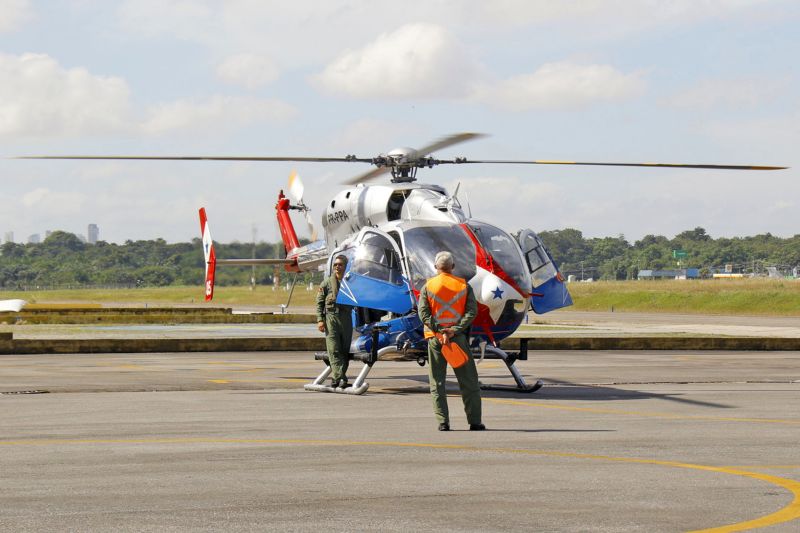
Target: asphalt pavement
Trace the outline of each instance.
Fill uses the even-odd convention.
[[[370,391],[360,397],[303,391],[302,386],[322,369],[309,354],[298,352],[0,355],[0,531],[145,531],[686,531],[707,529],[797,532],[800,528],[800,352],[553,351],[532,353],[530,360],[517,363],[528,381],[543,378],[545,387],[532,395],[485,390],[483,397],[485,432],[468,432],[455,381],[450,379],[451,432],[437,432],[427,388],[427,369],[413,363],[379,362],[369,375]],[[482,383],[513,384],[500,361],[484,361],[479,367]]]

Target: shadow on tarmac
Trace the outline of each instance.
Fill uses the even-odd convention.
[[[677,394],[647,392],[635,390],[620,389],[602,385],[587,385],[555,380],[548,380],[542,390],[546,392],[540,396],[542,400],[549,399],[572,400],[603,401],[647,399],[655,399],[697,406],[725,409],[735,408],[735,406],[713,402],[700,401],[681,397],[683,393]],[[515,397],[520,397],[519,393]]]
[[[622,401],[648,399],[655,399],[684,404],[719,409],[728,409],[737,407],[730,405],[684,398],[682,393],[677,394],[646,392],[637,390],[621,389],[605,385],[589,385],[557,380],[545,380],[545,386],[537,392],[529,393],[502,390],[482,390],[481,394],[483,398],[519,399],[534,399],[543,401],[554,400],[597,401]],[[378,387],[373,392],[399,395],[429,393],[427,376],[417,375],[395,375],[389,378],[393,380],[400,379],[417,382],[421,384],[405,387]],[[459,394],[457,382],[452,378],[447,381],[447,394]],[[531,383],[536,378],[530,378]]]

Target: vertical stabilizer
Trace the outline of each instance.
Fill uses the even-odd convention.
[[[212,300],[213,296],[216,260],[212,237],[211,236],[205,209],[201,207],[199,211],[203,250],[205,261],[205,300],[208,301]]]

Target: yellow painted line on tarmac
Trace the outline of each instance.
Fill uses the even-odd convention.
[[[208,382],[213,383],[221,384],[234,383],[305,383],[310,382],[310,379],[288,378],[280,378],[278,379],[257,379],[253,380],[231,379],[230,380],[224,379],[208,380]]]
[[[299,361],[295,363],[283,363],[265,364],[257,368],[262,369],[281,369],[292,368],[298,365],[318,365],[319,361]],[[206,362],[206,364],[211,365],[238,366],[250,368],[255,368],[253,364],[236,363],[220,361]]]
[[[298,439],[248,439],[200,437],[196,438],[109,439],[38,439],[10,441],[0,441],[0,446],[31,446],[95,444],[270,444],[333,446],[405,447],[496,453],[595,460],[632,464],[653,465],[727,474],[754,479],[784,488],[794,496],[792,502],[775,512],[755,519],[702,530],[695,530],[689,533],[729,533],[770,526],[791,521],[800,518],[800,482],[790,479],[735,468],[711,466],[669,461],[542,450],[482,447],[469,445],[383,441],[353,441]]]
[[[738,469],[760,469],[758,470],[770,469],[789,470],[800,469],[800,464],[796,465],[774,465],[764,464],[762,465],[743,465],[729,466],[729,468]]]
[[[619,415],[682,420],[698,420],[732,422],[764,423],[792,425],[800,425],[800,420],[786,419],[746,418],[701,416],[681,415],[672,413],[631,411],[613,409],[597,408],[578,407],[554,404],[537,403],[515,400],[510,400],[491,398],[484,398],[483,401],[494,403],[532,407],[599,414],[615,414]]]

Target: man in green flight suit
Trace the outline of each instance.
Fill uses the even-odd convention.
[[[346,388],[348,384],[346,374],[349,364],[349,352],[352,339],[352,306],[335,303],[339,288],[348,260],[346,256],[340,255],[335,258],[332,266],[333,274],[323,280],[318,291],[316,303],[317,324],[319,331],[326,334],[326,346],[331,369],[332,387]]]
[[[476,366],[470,350],[468,338],[469,330],[478,310],[477,303],[473,290],[465,280],[453,275],[454,261],[451,252],[443,251],[436,255],[434,265],[439,274],[428,280],[420,293],[418,304],[418,314],[425,327],[425,336],[428,340],[429,384],[434,406],[434,413],[439,423],[438,430],[447,432],[450,428],[445,382],[446,383],[447,362],[442,353],[442,344],[456,343],[466,355],[466,362],[454,369],[460,389],[470,431],[479,431],[487,429],[481,422],[481,407],[480,386]]]

